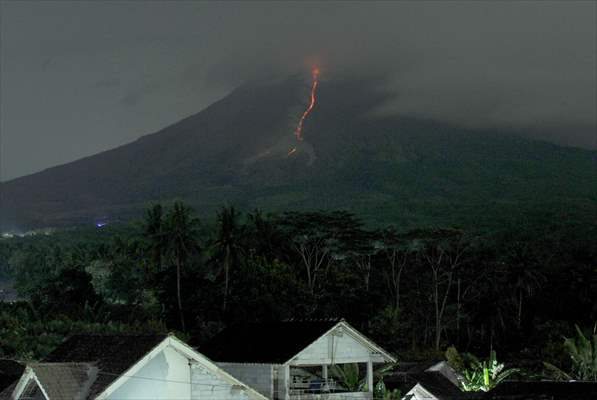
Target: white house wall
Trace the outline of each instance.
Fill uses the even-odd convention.
[[[183,356],[170,347],[166,347],[143,367],[133,375],[121,386],[108,396],[108,400],[147,399],[165,400],[180,399],[190,399],[191,392],[189,383],[190,375],[190,371],[187,358]]]
[[[317,340],[303,350],[303,351],[290,361],[290,365],[308,365],[337,364],[359,362],[366,362],[370,360],[376,362],[384,361],[377,355],[370,355],[370,349],[360,341],[356,340],[346,329],[339,329],[337,328]]]
[[[274,383],[273,378],[274,373],[272,364],[256,364],[234,363],[217,363],[218,366],[240,381],[269,398],[273,398]]]
[[[273,399],[285,399],[286,382],[285,371],[285,366],[281,365],[276,365],[273,372],[275,381],[274,384],[274,394]]]
[[[201,400],[205,399],[218,400],[245,400],[250,398],[240,385],[234,385],[209,369],[197,362],[189,362],[189,359],[170,346],[167,346],[138,371],[130,376],[124,383],[113,392],[107,396],[107,400],[145,400],[149,399],[156,400]]]
[[[202,365],[198,364],[194,364],[191,368],[192,384],[192,399],[231,400],[242,400],[249,399],[249,397],[244,389],[239,386],[232,385],[214,374]]]

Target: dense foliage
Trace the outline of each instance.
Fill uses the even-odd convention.
[[[576,330],[575,337],[566,338],[564,342],[564,347],[570,358],[571,367],[568,373],[554,365],[548,362],[544,362],[544,365],[554,378],[562,380],[573,380],[597,382],[597,325],[595,325],[591,334],[586,336],[578,326],[575,326]]]
[[[343,317],[403,359],[437,356],[451,344],[466,352],[486,355],[495,348],[510,361],[528,368],[545,361],[569,371],[573,367],[561,339],[574,333],[574,323],[587,327],[597,321],[597,220],[582,225],[568,225],[564,220],[535,226],[524,222],[489,232],[455,229],[402,230],[391,226],[381,229],[369,229],[348,211],[269,214],[257,212],[243,214],[230,207],[222,208],[213,221],[199,221],[188,206],[177,202],[169,207],[156,205],[147,210],[144,220],[128,225],[56,231],[52,233],[0,239],[0,276],[11,279],[25,302],[0,305],[0,350],[5,357],[40,358],[62,337],[76,331],[176,330],[202,343],[225,325],[237,322],[297,318]]]
[[[455,347],[451,346],[446,351],[446,359],[453,369],[459,373],[461,377],[460,382],[461,390],[469,392],[490,391],[500,383],[520,371],[513,368],[506,368],[504,363],[498,363],[495,351],[491,351],[488,360],[480,360],[475,356],[469,353],[460,354]]]

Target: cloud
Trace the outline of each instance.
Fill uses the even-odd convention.
[[[246,80],[305,71],[315,63],[321,67],[324,79],[382,75],[387,78],[383,90],[393,93],[393,98],[377,112],[437,118],[472,127],[510,126],[527,131],[529,135],[574,145],[591,146],[597,130],[597,3],[585,1],[546,1],[505,2],[435,1],[415,2],[146,2],[1,2],[1,95],[3,144],[2,179],[90,154],[90,143],[98,142],[97,151],[114,146],[165,126],[210,104]],[[47,132],[56,148],[47,147],[42,157],[28,157],[28,149],[37,132]],[[102,115],[113,125],[108,132],[99,120]],[[90,118],[98,122],[89,127]],[[92,90],[111,87],[115,90]]]
[[[592,144],[597,127],[597,2],[546,2],[443,2],[349,3],[320,5],[316,3],[248,7],[242,19],[230,16],[229,21],[232,32],[224,36],[205,77],[207,83],[222,87],[270,74],[294,73],[313,63],[320,64],[328,77],[350,76],[356,79],[367,74],[385,74],[389,79],[386,88],[395,97],[377,112],[436,118],[475,128],[507,126],[535,132],[544,131],[546,139],[558,141],[558,130],[562,131],[561,141],[578,145]],[[570,129],[585,127],[571,136]]]
[[[122,84],[121,83],[120,79],[117,77],[105,77],[95,82],[94,87],[97,88],[111,88],[118,87]]]

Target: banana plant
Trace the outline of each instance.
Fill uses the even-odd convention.
[[[461,390],[468,392],[476,392],[480,391],[487,392],[494,388],[500,383],[520,370],[513,368],[509,369],[505,369],[505,364],[497,362],[496,351],[491,351],[489,359],[482,361],[470,354],[464,354],[463,359],[466,359],[465,366],[461,371],[463,378],[461,381]]]
[[[564,343],[564,346],[568,352],[573,362],[573,369],[572,373],[577,376],[579,380],[593,381],[597,381],[597,324],[593,327],[592,337],[586,337],[578,326],[575,324],[576,332],[576,338],[567,338]]]
[[[353,392],[360,391],[366,391],[368,390],[366,377],[361,377],[359,373],[359,366],[355,363],[350,363],[348,364],[333,365],[331,368],[331,372],[334,376],[338,377],[340,382],[346,390]],[[374,387],[374,391],[379,390],[379,396],[377,395],[374,397],[382,397],[389,400],[400,399],[397,392],[387,390],[383,381],[384,377],[390,374],[397,364],[390,364],[374,372],[374,379],[377,383]]]
[[[331,366],[331,371],[334,376],[338,377],[340,382],[346,390],[353,392],[364,390],[366,387],[366,379],[361,378],[359,374],[359,369],[358,364],[354,363],[335,365]]]
[[[386,387],[382,377],[376,384],[374,390],[374,398],[382,400],[402,400],[401,390],[397,389],[390,390]]]
[[[550,372],[552,376],[559,380],[571,380],[590,381],[597,382],[597,323],[593,329],[592,336],[586,337],[578,325],[575,325],[576,333],[576,337],[565,338],[564,343],[564,347],[571,359],[572,363],[572,368],[570,372],[566,372],[555,366],[544,361],[545,368]]]

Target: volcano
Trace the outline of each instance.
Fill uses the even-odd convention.
[[[317,90],[317,103],[304,121],[301,141],[297,142],[294,131],[309,101],[310,80],[298,75],[281,79],[259,81],[241,86],[224,98],[196,114],[126,145],[1,184],[1,229],[7,230],[119,221],[137,217],[150,202],[180,200],[187,202],[203,215],[211,215],[222,205],[232,205],[247,210],[258,208],[265,211],[335,209],[351,210],[370,222],[406,226],[450,224],[463,226],[494,223],[512,215],[526,216],[580,218],[597,215],[597,152],[567,147],[524,138],[516,132],[466,129],[440,121],[409,117],[381,117],[372,112],[388,100],[388,94],[378,89],[380,82],[366,79],[322,79]]]

